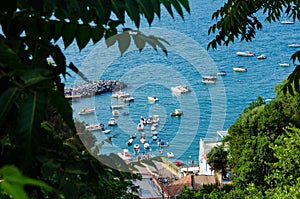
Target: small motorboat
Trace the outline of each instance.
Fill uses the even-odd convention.
[[[180,86],[172,87],[171,86],[171,91],[174,93],[182,94],[185,93],[192,91],[185,85],[178,85]]]
[[[152,138],[154,142],[155,141],[157,140],[157,136],[154,135]]]
[[[183,111],[179,109],[177,109],[169,115],[174,116],[182,116],[183,115]]]
[[[250,57],[256,56],[255,55],[255,54],[249,51],[244,51],[246,52],[239,52],[235,53],[239,56]]]
[[[115,118],[111,118],[108,123],[108,126],[113,126],[117,125],[117,120]]]
[[[101,131],[105,134],[107,134],[111,132],[111,130],[109,129]]]
[[[182,162],[178,160],[175,162],[176,167],[177,166],[181,166],[182,164]]]
[[[294,21],[286,19],[280,22],[282,24],[294,24]]]
[[[134,150],[138,150],[140,147],[140,145],[138,144],[134,144]]]
[[[289,44],[288,47],[299,48],[300,46],[300,44]]]
[[[215,76],[212,75],[208,76],[202,76],[202,83],[207,84],[215,84],[216,83],[217,77]]]
[[[151,131],[152,135],[157,135],[159,133],[156,131],[152,131],[152,133]]]
[[[134,101],[134,97],[132,96],[131,96],[124,98],[123,101],[126,102],[133,102]]]
[[[119,116],[119,111],[117,110],[113,110],[112,113],[112,115],[116,117]]]
[[[148,101],[151,102],[155,102],[159,100],[156,96],[148,96]]]
[[[241,67],[236,67],[232,69],[236,72],[247,72],[247,68]]]
[[[100,124],[94,124],[86,125],[86,129],[90,131],[93,131],[104,130],[104,124],[102,123],[98,123]]]
[[[266,59],[267,58],[266,55],[262,54],[258,56],[257,59]]]
[[[114,106],[110,106],[110,109],[114,110],[118,109],[122,109],[123,107],[123,105],[112,105]]]
[[[139,131],[143,131],[144,129],[144,124],[140,122],[137,126],[137,130]]]
[[[155,131],[156,129],[155,125],[151,125],[151,131]]]
[[[144,143],[144,149],[149,149],[150,148],[150,144],[148,143]]]
[[[95,109],[91,109],[85,108],[77,113],[80,115],[85,115],[94,113]]]
[[[146,121],[147,124],[152,124],[153,120],[152,116],[150,116]]]
[[[226,76],[227,75],[226,71],[221,71],[216,74],[219,76]]]
[[[174,158],[174,156],[173,152],[167,152],[167,157],[170,158]]]
[[[287,67],[291,65],[288,63],[280,63],[279,65],[282,67]]]
[[[164,148],[169,146],[169,143],[168,142],[160,141],[158,143],[159,147]]]
[[[152,119],[153,123],[157,124],[158,122],[159,124],[159,115],[153,115],[153,121]]]
[[[130,137],[127,142],[128,146],[132,145],[133,141],[133,139],[134,138]]]
[[[142,138],[141,136],[140,141],[143,145],[146,141],[147,140],[143,137]]]
[[[112,93],[112,98],[116,98],[120,99],[128,97],[130,97],[130,94],[125,92],[120,91],[118,92],[117,92],[113,94]]]

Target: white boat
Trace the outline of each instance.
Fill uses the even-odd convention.
[[[130,102],[134,101],[135,98],[132,96],[131,96],[124,98],[124,100],[122,101],[126,102]]]
[[[170,158],[174,158],[174,156],[173,152],[167,152],[167,157]]]
[[[152,124],[153,120],[152,116],[149,116],[149,117],[146,121],[147,124]]]
[[[156,131],[152,131],[151,134],[153,135],[157,135],[159,133]]]
[[[109,126],[113,126],[117,125],[117,120],[115,118],[111,118],[108,123]]]
[[[138,144],[134,144],[134,150],[138,150],[140,147],[140,145]]]
[[[257,59],[266,59],[267,58],[266,55],[262,54],[258,56]]]
[[[175,93],[180,93],[178,94],[186,93],[192,91],[185,85],[178,85],[180,86],[172,87],[171,86],[171,91]]]
[[[156,126],[159,121],[159,115],[154,115],[153,118],[153,122],[154,124],[155,122]]]
[[[137,126],[137,130],[139,131],[143,131],[144,129],[144,124],[140,122]]]
[[[110,106],[110,109],[115,110],[124,108],[123,107],[123,105],[112,105],[114,106]]]
[[[169,115],[174,116],[179,116],[183,115],[183,111],[179,109],[177,109]]]
[[[216,74],[219,76],[226,76],[227,75],[226,71],[221,71]]]
[[[154,135],[152,138],[154,142],[155,141],[157,140],[157,136]]]
[[[119,117],[119,111],[117,110],[113,110],[112,113],[112,115],[117,117],[118,115]]]
[[[93,114],[95,110],[96,109],[91,109],[85,108],[77,113],[80,115],[82,115]]]
[[[151,102],[155,102],[159,100],[156,96],[148,96],[148,101]]]
[[[151,131],[155,131],[156,129],[155,125],[151,125]]]
[[[120,91],[118,92],[117,92],[113,94],[112,93],[112,98],[116,98],[120,99],[123,98],[130,97],[130,94],[125,92]]]
[[[133,141],[133,139],[134,138],[130,137],[127,142],[128,145],[132,145]]]
[[[111,132],[111,130],[109,129],[101,131],[105,134],[107,134]]]
[[[235,53],[239,56],[250,57],[256,56],[255,55],[255,54],[249,51],[244,51],[246,52],[239,52]]]
[[[102,123],[98,123],[100,124],[94,124],[86,125],[86,129],[90,131],[92,131],[103,130],[104,128],[104,124]]]
[[[122,151],[118,153],[119,157],[121,157],[123,160],[128,161],[132,160],[131,154],[130,154],[128,149],[122,149]]]
[[[300,46],[300,44],[289,44],[288,47],[290,47],[299,48]]]
[[[294,21],[286,19],[282,21],[281,20],[281,24],[294,24]]]
[[[149,149],[150,148],[150,144],[148,143],[144,143],[144,149]]]
[[[147,140],[143,137],[142,138],[141,136],[140,141],[143,145],[146,141]]]
[[[236,67],[232,69],[236,72],[247,72],[247,68],[241,67]]]
[[[216,83],[217,77],[212,75],[208,75],[210,76],[202,76],[202,83],[209,84],[215,84]]]
[[[207,84],[215,84],[216,82],[216,80],[204,80],[203,78],[202,83]]]
[[[283,67],[287,67],[291,65],[288,63],[280,63],[279,65]]]

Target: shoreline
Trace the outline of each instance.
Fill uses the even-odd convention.
[[[122,89],[127,87],[128,86],[124,83],[116,80],[96,80],[89,83],[86,83],[67,88],[64,89],[64,93],[66,98],[72,98],[89,97],[97,95],[100,95],[107,92],[112,92],[122,90]]]

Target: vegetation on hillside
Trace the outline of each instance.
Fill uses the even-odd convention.
[[[64,97],[64,85],[61,79],[68,75],[67,68],[72,70],[86,80],[75,65],[71,62],[68,64],[61,48],[56,42],[61,39],[65,48],[75,41],[81,51],[91,40],[94,44],[104,38],[108,47],[117,43],[121,53],[125,52],[129,45],[131,35],[138,49],[142,50],[147,43],[155,49],[160,48],[166,52],[161,39],[154,36],[146,36],[138,31],[131,31],[135,34],[129,35],[129,29],[117,35],[119,26],[125,25],[126,17],[133,21],[138,29],[142,17],[145,17],[150,26],[155,16],[161,18],[161,6],[165,7],[169,14],[173,17],[175,11],[183,18],[184,9],[189,12],[189,4],[187,0],[162,1],[158,0],[147,1],[141,0],[80,1],[76,0],[62,1],[39,0],[41,1],[5,0],[1,2],[0,21],[2,32],[0,36],[0,105],[2,109],[0,113],[0,165],[14,165],[14,167],[3,167],[0,172],[13,172],[9,177],[18,177],[19,181],[8,181],[7,173],[0,175],[0,198],[27,198],[27,194],[31,198],[132,198],[138,196],[133,196],[129,190],[136,191],[130,180],[138,177],[131,174],[108,168],[95,159],[83,145],[77,134],[72,115],[72,110],[70,104]],[[92,145],[94,138],[88,132],[83,131],[90,140]],[[53,59],[52,63],[48,63],[48,58]],[[23,186],[27,184],[36,186]]]

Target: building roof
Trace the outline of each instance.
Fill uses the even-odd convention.
[[[198,190],[199,187],[205,185],[212,184],[216,184],[217,182],[215,176],[202,175],[198,176],[191,174],[190,174],[168,185],[166,189],[167,189],[168,193],[171,197],[177,195],[179,195],[184,187],[192,188],[194,190]]]

